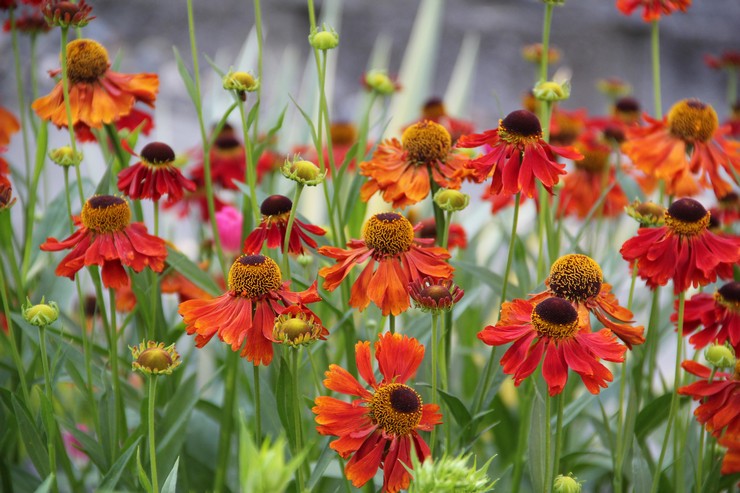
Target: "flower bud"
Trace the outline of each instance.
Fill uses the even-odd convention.
[[[297,260],[298,264],[304,267],[309,267],[313,262],[313,257],[310,255],[304,253],[304,254],[299,255],[296,260]]]
[[[463,193],[458,190],[450,189],[440,189],[434,194],[433,201],[442,209],[449,212],[460,211],[464,209],[468,206],[470,198],[468,194]]]
[[[534,96],[539,100],[552,102],[565,100],[569,98],[571,86],[569,79],[562,82],[552,81],[541,81],[534,87],[533,92]]]
[[[76,166],[80,164],[83,158],[82,152],[78,151],[75,152],[70,146],[63,146],[50,151],[49,156],[52,161],[60,166],[66,167],[71,166]]]
[[[249,73],[240,71],[235,72],[231,70],[222,78],[223,88],[227,90],[234,91],[242,101],[246,101],[246,92],[255,92],[259,87],[259,80]]]
[[[85,0],[82,0],[77,3],[71,1],[61,0],[49,0],[41,7],[41,11],[49,25],[58,26],[66,29],[70,27],[79,28],[86,26],[95,17],[90,15],[92,11],[92,7],[86,4]]]
[[[404,465],[413,477],[408,489],[409,493],[425,493],[429,492],[442,493],[455,493],[459,492],[474,493],[482,493],[491,491],[496,481],[491,481],[486,473],[490,461],[478,469],[474,460],[472,465],[469,464],[470,455],[460,455],[456,457],[445,455],[434,460],[428,459],[420,463],[416,454],[412,454],[411,461],[411,467]]]
[[[41,303],[34,305],[33,306],[28,298],[22,306],[22,316],[27,322],[35,326],[44,327],[52,323],[57,320],[59,313],[59,306],[54,302],[49,302],[47,305],[43,297]]]
[[[706,360],[713,366],[717,368],[729,368],[734,367],[736,362],[734,349],[728,344],[711,344],[705,351],[704,355]]]
[[[293,160],[286,160],[284,164],[281,168],[281,173],[287,178],[307,186],[315,186],[321,183],[325,179],[326,173],[322,173],[319,167],[315,164],[309,161],[303,160],[298,157],[294,157]]]
[[[582,484],[577,479],[572,476],[570,472],[568,476],[558,475],[555,479],[553,485],[553,493],[580,493],[582,489]]]
[[[308,38],[310,45],[319,50],[324,50],[324,51],[336,48],[339,43],[339,37],[337,32],[333,28],[328,28],[324,23],[323,30],[319,31],[318,29],[314,28]]]
[[[379,70],[370,70],[365,74],[364,81],[365,85],[371,90],[383,95],[389,95],[396,91],[397,86],[386,73],[385,71]]]
[[[295,305],[289,307],[280,315],[276,317],[273,332],[273,339],[277,342],[285,344],[294,347],[311,344],[319,339],[324,339],[328,332],[323,326],[320,320],[314,316],[314,314],[307,309]]]
[[[636,200],[624,209],[628,215],[636,220],[644,227],[654,227],[663,225],[665,221],[665,213],[666,209],[660,205],[649,201],[647,202],[642,202]]]
[[[130,347],[133,359],[132,369],[151,375],[169,374],[181,364],[180,356],[175,349],[175,344],[165,347],[164,343],[159,343],[152,341],[142,342],[137,347]]]

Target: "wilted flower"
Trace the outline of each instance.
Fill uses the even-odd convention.
[[[450,310],[454,304],[458,303],[464,295],[464,291],[453,283],[451,279],[441,279],[435,280],[430,277],[414,281],[409,285],[409,289],[411,297],[417,307],[424,311],[428,311],[437,312]]]

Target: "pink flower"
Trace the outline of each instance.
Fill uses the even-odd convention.
[[[231,206],[225,206],[215,214],[217,225],[222,246],[225,250],[234,251],[239,251],[241,246],[242,218],[242,214],[235,208]]]

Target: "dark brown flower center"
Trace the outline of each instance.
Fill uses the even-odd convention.
[[[261,204],[260,209],[261,214],[265,216],[274,216],[289,213],[292,208],[292,202],[288,197],[281,195],[273,195],[266,198]]]
[[[636,98],[630,97],[623,97],[618,100],[615,105],[616,111],[624,113],[635,113],[639,112],[641,108],[639,103]]]
[[[142,149],[140,154],[142,159],[148,163],[154,165],[158,165],[172,163],[175,159],[175,154],[172,148],[168,145],[162,142],[153,142],[148,144]]]
[[[578,331],[578,314],[576,310],[570,302],[562,298],[553,297],[544,300],[534,307],[531,317],[531,322],[537,332],[543,337],[547,337],[560,340],[572,337]]]
[[[599,294],[603,280],[603,276],[600,266],[588,256],[579,254],[569,254],[561,257],[553,263],[547,282],[550,289],[556,296],[575,302],[583,302]]]
[[[348,146],[354,143],[357,139],[357,131],[353,123],[347,122],[334,122],[330,128],[330,133],[333,145],[344,146]]]
[[[128,203],[123,199],[119,197],[107,195],[97,195],[87,200],[82,209],[81,216],[81,221],[86,228],[96,233],[109,233],[122,231],[130,224],[131,214]]]
[[[451,296],[449,289],[444,286],[438,284],[434,284],[424,288],[421,292],[421,296],[430,298],[437,302],[447,298],[450,298]]]
[[[442,99],[434,97],[427,100],[424,104],[422,108],[422,117],[426,119],[436,120],[442,117],[446,116],[446,109],[442,100]]]
[[[409,435],[419,425],[422,415],[422,401],[420,396],[413,388],[397,383],[390,383],[379,387],[373,396],[370,405],[372,419],[388,434],[399,436]]]
[[[149,348],[143,351],[136,360],[139,365],[151,371],[165,371],[172,363],[172,359],[169,353],[164,349],[157,347],[153,348]]]
[[[728,283],[727,283],[717,290],[715,294],[715,298],[717,302],[734,312],[740,313],[740,282],[733,281]]]
[[[413,227],[406,218],[396,213],[389,212],[387,213],[380,213],[373,216],[367,221],[363,227],[363,238],[368,247],[375,250],[376,255],[383,256],[393,256],[408,251],[412,244],[414,237]]]
[[[695,99],[688,99],[676,103],[671,109],[667,117],[669,129],[672,134],[688,143],[699,142],[706,142],[711,139],[719,125],[718,117],[714,109],[709,105]]]
[[[240,143],[234,136],[230,135],[223,135],[223,131],[222,134],[216,140],[214,144],[217,149],[227,151],[240,147]]]
[[[675,234],[683,236],[693,236],[701,233],[708,228],[710,220],[710,214],[698,201],[688,198],[685,198],[674,201],[665,213],[665,222],[669,229]]]
[[[95,41],[88,39],[79,39],[69,42],[66,47],[69,79],[72,83],[82,82],[92,82],[98,80],[107,71],[109,64],[108,54],[105,48],[100,44]]]
[[[277,264],[270,258],[260,255],[242,255],[232,264],[228,276],[228,284],[230,292],[237,296],[251,298],[255,298],[279,289],[282,283],[281,271]]]
[[[503,128],[507,133],[522,137],[538,137],[542,135],[542,130],[540,122],[535,114],[526,110],[517,110],[508,114],[504,119],[500,121],[499,128]]]

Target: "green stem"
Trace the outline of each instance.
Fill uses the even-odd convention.
[[[389,331],[391,334],[395,334],[395,327],[396,317],[392,314],[390,315],[389,316]]]
[[[295,433],[294,449],[294,457],[297,457],[301,452],[303,447],[302,442],[301,415],[300,410],[301,410],[299,388],[299,380],[298,376],[300,353],[300,347],[292,349],[292,368],[291,375],[293,379],[293,401]],[[303,472],[303,467],[299,467],[296,471],[296,475],[297,493],[303,493],[305,490]]]
[[[704,453],[706,438],[706,429],[703,425],[701,428],[699,446],[697,465],[697,478],[695,486],[695,490],[698,492],[704,491],[702,490],[703,484],[703,471]],[[711,383],[715,375],[717,368],[713,367],[707,382]]]
[[[445,214],[444,228],[443,229],[442,239],[440,244],[443,248],[448,249],[449,235],[449,231],[450,229],[452,216],[453,212],[448,210]]]
[[[116,406],[117,422],[117,428],[116,439],[122,443],[126,440],[127,428],[125,414],[125,406],[121,389],[118,355],[118,335],[116,314],[115,291],[109,287],[110,330],[111,338],[110,354],[111,364],[111,372],[113,380]]]
[[[646,350],[648,361],[648,371],[647,375],[655,375],[655,369],[657,365],[658,344],[660,336],[659,329],[659,323],[661,318],[660,307],[660,287],[656,287],[653,292],[650,315],[649,318],[646,339]],[[649,396],[651,387],[650,383],[650,379],[646,379],[647,390]]]
[[[254,0],[253,3],[255,18],[255,24],[258,50],[257,73],[258,80],[262,82],[263,76],[263,40],[262,17],[260,0]],[[253,123],[253,140],[256,140],[258,136],[259,120],[259,111],[256,111]],[[258,86],[256,91],[257,101],[261,101],[261,83]]]
[[[25,281],[30,265],[30,260],[33,244],[32,239],[32,235],[34,228],[34,220],[39,180],[42,172],[46,156],[48,128],[47,123],[42,123],[37,141],[37,152],[35,158],[33,177],[29,191],[29,196],[26,213],[25,238],[22,264],[21,269],[21,281],[24,283],[18,286],[21,291],[25,291]]]
[[[159,234],[159,201],[155,200],[154,202],[153,200],[153,210],[154,230],[154,236],[158,236]]]
[[[563,418],[565,397],[562,391],[558,396],[558,403],[556,427],[555,440],[555,450],[554,454],[552,474],[550,478],[550,484],[553,484],[554,477],[559,473],[560,465],[560,461],[562,450],[563,426]]]
[[[651,493],[656,493],[659,487],[663,461],[665,457],[671,429],[675,425],[676,415],[678,408],[678,393],[674,390],[672,396],[670,405],[666,431],[658,462],[655,469],[651,491]],[[685,292],[681,291],[678,296],[677,336],[678,337],[676,355],[674,374],[674,386],[678,386],[680,381],[680,373],[682,353],[685,297]]]
[[[432,352],[431,365],[431,386],[432,394],[431,403],[437,403],[437,371],[439,359],[439,348],[438,329],[439,315],[435,310],[432,314],[431,337],[431,348]],[[431,430],[430,448],[434,454],[436,442],[436,434],[437,428],[436,426]]]
[[[258,449],[261,448],[262,442],[261,419],[261,399],[260,388],[259,365],[253,365],[254,392],[255,406],[255,442]]]
[[[738,69],[734,67],[728,69],[727,97],[727,101],[730,108],[732,110],[737,102],[738,73]]]
[[[518,493],[520,489],[522,476],[524,469],[524,450],[527,445],[530,425],[531,421],[532,407],[534,391],[532,379],[528,379],[525,384],[526,388],[521,400],[519,413],[520,419],[519,429],[513,467],[512,478],[512,493]]]
[[[53,390],[46,343],[45,326],[39,326],[39,339],[46,398],[49,406],[49,418],[47,424],[47,444],[49,456],[49,467],[54,479],[52,487],[54,491],[58,491],[58,487],[56,479],[57,466],[56,455],[56,423],[53,417]]]
[[[25,405],[30,407],[30,396],[25,374],[25,370],[19,349],[19,345],[16,339],[16,335],[11,316],[10,308],[7,290],[7,281],[3,262],[0,262],[0,295],[2,298],[4,312],[8,326],[8,334],[10,341],[12,355],[19,377],[21,389]]]
[[[544,449],[545,457],[545,469],[543,482],[543,486],[546,492],[550,492],[552,487],[551,450],[552,452],[551,439],[551,405],[552,397],[548,394],[545,398],[545,445]]]
[[[546,3],[543,25],[542,38],[542,55],[540,61],[540,81],[546,81],[548,76],[549,48],[549,42],[552,19],[553,8],[553,4],[549,3]]]
[[[289,250],[290,244],[290,237],[296,214],[301,194],[304,187],[303,183],[296,183],[296,188],[289,216],[283,241],[283,256],[284,266],[288,280],[291,280]]]
[[[224,490],[227,468],[223,465],[228,463],[230,454],[231,444],[231,437],[233,426],[233,418],[235,405],[238,389],[236,384],[239,361],[239,353],[232,351],[227,347],[227,355],[225,361],[226,372],[224,388],[223,407],[221,415],[221,424],[220,428],[217,461],[216,463],[222,466],[216,468],[216,472],[214,480],[214,492],[219,493]]]
[[[654,104],[655,118],[660,119],[662,118],[661,86],[660,73],[660,47],[659,26],[659,22],[656,20],[652,22],[651,35],[651,45],[652,67],[653,84]]]
[[[25,168],[25,180],[26,188],[30,193],[31,181],[30,183],[31,172],[30,165],[31,161],[30,156],[30,151],[27,130],[26,113],[24,87],[20,58],[20,54],[17,31],[15,21],[15,8],[10,8],[9,13],[9,19],[11,31],[12,45],[14,60],[19,111],[20,116]],[[36,65],[31,65],[31,71],[36,69]]]
[[[150,460],[151,480],[153,491],[155,493],[159,493],[159,486],[158,482],[156,458],[155,431],[154,421],[155,415],[155,407],[156,391],[157,377],[154,375],[149,375],[149,382],[148,409],[148,435]]]
[[[249,187],[252,212],[256,220],[255,224],[259,224],[260,218],[260,210],[257,202],[256,185],[256,170],[247,120],[247,116],[245,113],[245,106],[243,101],[237,98],[237,102],[239,109],[242,127],[242,131],[245,148],[246,163],[245,164],[245,180]],[[244,202],[242,208],[242,214],[245,225],[247,216],[246,209],[246,202]],[[242,236],[247,237],[244,233]]]

